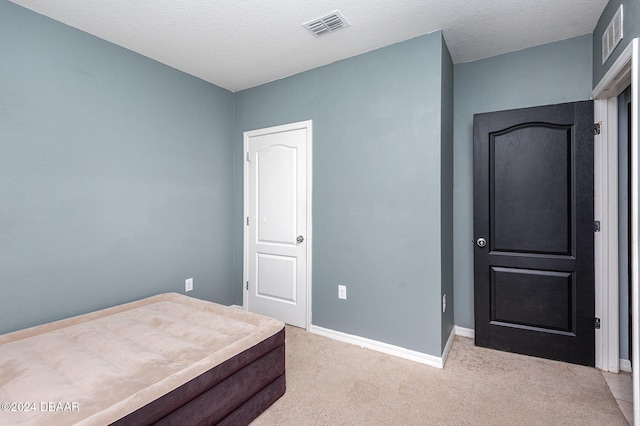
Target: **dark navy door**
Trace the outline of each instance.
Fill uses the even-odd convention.
[[[594,219],[593,102],[580,102],[474,115],[474,243],[475,345],[574,363],[594,366],[595,361],[594,300]]]

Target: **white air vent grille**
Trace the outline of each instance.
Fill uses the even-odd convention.
[[[616,13],[609,24],[602,37],[602,64],[604,64],[620,41],[623,36],[623,7],[621,4]]]
[[[350,25],[338,10],[324,16],[313,20],[303,24],[303,26],[313,33],[317,37],[324,35],[339,29],[348,27]]]

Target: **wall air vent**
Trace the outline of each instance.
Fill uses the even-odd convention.
[[[339,11],[337,10],[331,13],[303,24],[303,26],[313,33],[317,37],[328,34],[341,28],[345,28],[349,26],[349,24]]]
[[[602,64],[604,64],[620,41],[623,37],[623,5],[620,6],[602,36]]]

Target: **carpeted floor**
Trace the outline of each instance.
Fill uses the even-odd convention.
[[[600,372],[596,369],[475,347],[471,339],[456,337],[443,370],[343,343],[309,333],[301,329],[287,326],[286,348],[287,352],[287,393],[256,420],[251,425],[540,425],[628,425]]]

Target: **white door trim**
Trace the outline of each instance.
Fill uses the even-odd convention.
[[[594,136],[594,218],[601,222],[601,232],[594,232],[595,264],[595,316],[602,319],[602,328],[596,331],[596,367],[605,371],[617,373],[619,369],[619,301],[618,294],[619,288],[618,265],[618,154],[617,97],[612,97],[607,99],[597,99],[594,103],[594,122],[602,122],[600,135]]]
[[[634,368],[633,375],[633,389],[634,425],[640,425],[640,333],[638,283],[639,285],[639,248],[638,244],[639,230],[639,201],[638,148],[638,141],[639,124],[638,119],[640,103],[639,94],[640,73],[639,66],[639,53],[638,38],[632,40],[632,44],[631,99],[632,116],[631,151],[631,216],[630,220],[631,230],[631,275],[632,297],[632,323],[633,333],[632,338],[633,364]]]
[[[631,152],[631,215],[630,219],[631,233],[631,274],[632,292],[631,296],[633,333],[632,340],[633,364],[633,390],[634,424],[640,424],[640,394],[639,353],[640,333],[638,317],[639,310],[638,287],[638,140],[639,73],[638,63],[638,38],[631,41],[592,92],[592,97],[597,100],[594,112],[595,122],[602,121],[603,130],[600,140],[608,146],[608,151],[603,148],[599,151],[610,153],[612,145],[617,147],[617,104],[614,110],[611,104],[626,87],[631,84],[632,131]],[[602,318],[609,318],[605,323],[606,334],[596,335],[597,353],[601,353],[600,366],[596,357],[596,366],[606,371],[616,361],[610,358],[613,354],[613,342],[618,340],[618,287],[617,270],[618,260],[617,246],[614,253],[609,252],[608,259],[602,254],[607,247],[612,248],[610,242],[601,241],[596,251],[596,268],[601,268],[602,274],[596,274],[596,308],[600,307]],[[617,172],[617,158],[614,166],[609,155],[608,161],[602,156],[595,156],[596,168],[601,167],[602,175],[596,177],[596,186],[609,192],[609,197],[613,197],[611,181],[616,180],[610,168],[615,166]],[[610,206],[615,203],[617,209],[617,201],[606,206],[607,199],[602,196],[596,199],[596,211],[608,213],[607,222],[603,222],[603,229],[615,229],[616,232],[609,232],[607,238],[617,238],[617,214],[613,215]],[[616,280],[611,279],[612,269],[616,270]],[[616,127],[615,134],[607,128]],[[612,371],[619,371],[615,367]],[[615,293],[611,290],[615,287]]]
[[[304,121],[243,132],[243,161],[244,179],[243,236],[243,308],[248,311],[248,292],[246,284],[249,276],[248,263],[248,258],[249,254],[248,249],[248,228],[246,225],[246,218],[250,215],[249,208],[249,168],[246,159],[249,152],[249,138],[255,135],[290,131],[301,129],[306,129],[307,133],[307,149],[306,168],[307,172],[306,187],[307,196],[306,215],[306,227],[305,238],[307,242],[306,247],[306,270],[307,300],[305,301],[306,309],[306,323],[305,327],[308,331],[311,325],[312,289],[312,243],[313,239],[312,232],[312,159],[313,155],[312,144],[313,137],[312,124],[312,120]]]

